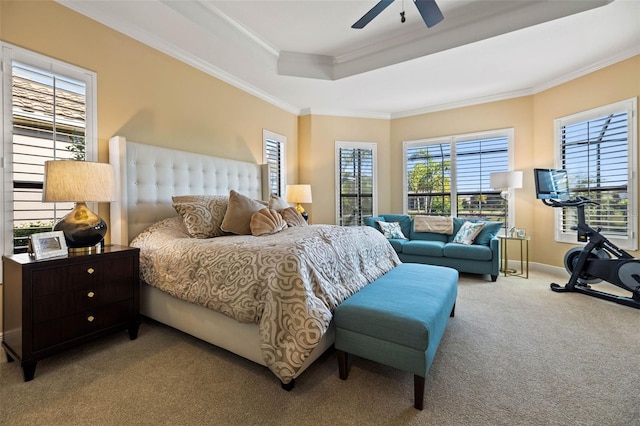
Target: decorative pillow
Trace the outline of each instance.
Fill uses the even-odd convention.
[[[208,195],[198,195],[194,196],[172,196],[173,206],[182,218],[189,234],[193,237],[198,238],[209,238],[225,235],[220,227],[226,211],[228,203],[228,196]]]
[[[292,207],[285,200],[280,197],[273,194],[272,194],[269,201],[268,206],[269,209],[275,210],[279,212],[282,212],[283,210]]]
[[[455,236],[453,242],[467,245],[472,244],[475,238],[480,232],[485,225],[485,222],[472,222],[466,221],[462,226]]]
[[[243,195],[232,189],[229,196],[229,203],[220,228],[225,232],[241,235],[252,235],[250,225],[252,215],[265,207],[265,206],[257,201]]]
[[[501,229],[503,225],[501,222],[485,221],[485,224],[481,231],[474,240],[473,244],[482,245],[489,245],[491,241],[498,233]]]
[[[265,208],[263,208],[251,216],[250,224],[250,228],[252,235],[256,236],[274,234],[284,229],[288,226],[280,214],[276,210]]]
[[[302,226],[308,226],[307,222],[299,212],[293,207],[288,207],[280,212],[283,218],[286,222],[289,227]]]
[[[377,221],[377,223],[383,233],[387,239],[407,239],[403,233],[399,222],[393,222]]]

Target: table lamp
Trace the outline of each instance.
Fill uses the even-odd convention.
[[[286,201],[290,203],[296,203],[296,210],[303,216],[305,220],[308,220],[308,213],[304,209],[301,204],[304,203],[311,203],[312,199],[311,186],[308,184],[300,184],[296,185],[286,185]]]
[[[109,164],[85,161],[63,160],[45,161],[44,167],[43,202],[75,202],[75,208],[56,223],[53,231],[63,231],[69,252],[92,252],[103,239],[107,231],[107,223],[87,207],[86,202],[107,202],[115,200],[114,194],[115,186],[113,166]]]
[[[490,173],[490,184],[493,189],[501,190],[500,196],[505,200],[505,222],[504,226],[506,238],[508,235],[508,229],[509,205],[508,201],[511,195],[510,189],[517,189],[522,188],[523,176],[523,171],[505,171],[503,172]]]

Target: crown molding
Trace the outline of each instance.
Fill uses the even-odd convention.
[[[204,60],[165,40],[139,28],[135,25],[130,24],[121,17],[107,13],[92,6],[92,2],[86,2],[70,0],[54,0],[58,3],[132,38],[180,61],[227,83],[254,96],[297,116],[301,113],[299,108],[265,92]]]

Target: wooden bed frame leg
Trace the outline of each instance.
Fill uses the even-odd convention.
[[[414,407],[419,410],[423,410],[424,398],[425,378],[414,374]]]
[[[295,386],[295,379],[292,379],[290,382],[285,384],[284,382],[281,382],[281,387],[286,391],[291,391]]]
[[[455,313],[455,302],[450,313],[450,317],[454,317]]]
[[[339,374],[340,379],[347,380],[349,374],[350,366],[348,353],[344,351],[340,350],[336,350],[337,358],[338,358]]]

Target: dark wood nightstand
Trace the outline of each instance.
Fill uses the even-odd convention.
[[[108,244],[100,253],[76,255],[39,260],[24,254],[3,256],[3,337],[2,346],[6,352],[8,361],[19,360],[23,370],[25,382],[33,379],[37,361],[51,355],[115,331],[128,329],[130,339],[136,339],[140,323],[139,304],[139,249]]]

